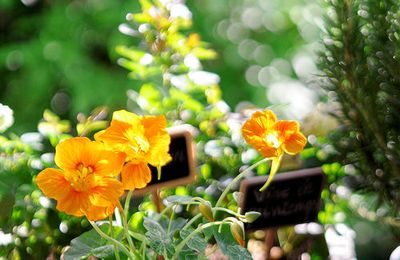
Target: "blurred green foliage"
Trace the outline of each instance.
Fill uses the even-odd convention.
[[[260,158],[256,152],[246,146],[240,136],[241,123],[253,108],[279,104],[275,109],[301,119],[312,110],[317,95],[306,92],[323,84],[328,92],[325,100],[336,101],[325,110],[334,111],[340,103],[339,128],[335,131],[329,131],[339,125],[316,111],[305,119],[306,133],[314,133],[309,138],[309,145],[298,159],[286,160],[286,169],[321,165],[328,178],[328,187],[323,193],[325,205],[319,219],[325,223],[347,222],[355,226],[354,213],[367,219],[395,226],[398,213],[398,172],[399,162],[398,127],[398,95],[399,3],[395,1],[327,1],[327,16],[325,28],[321,18],[323,10],[316,2],[303,0],[264,1],[252,0],[188,1],[188,10],[180,9],[181,17],[172,21],[155,16],[146,1],[141,1],[145,11],[139,14],[140,4],[135,1],[109,0],[100,1],[2,0],[0,4],[0,101],[14,109],[16,123],[7,136],[0,136],[0,174],[5,176],[0,183],[0,223],[4,232],[13,232],[13,245],[0,248],[0,255],[13,254],[22,258],[31,257],[31,252],[41,252],[39,260],[53,252],[57,255],[70,239],[87,228],[87,223],[56,213],[52,204],[46,208],[39,200],[44,197],[30,183],[39,169],[51,163],[46,158],[58,142],[71,135],[87,135],[105,126],[106,109],[102,107],[85,117],[94,107],[105,106],[114,109],[127,106],[130,110],[142,113],[165,114],[172,124],[190,123],[199,129],[196,137],[200,178],[196,185],[161,191],[162,199],[174,194],[200,196],[213,202],[236,173]],[[325,51],[320,53],[320,67],[328,77],[326,81],[316,83],[314,75],[320,73],[314,63],[314,51],[320,48],[317,42],[321,28],[325,31]],[[44,111],[49,108],[56,113],[46,111],[39,125],[40,141],[29,142],[26,135],[16,136],[10,132],[22,133],[35,128]],[[238,210],[234,197],[231,193],[225,203],[226,208]],[[149,198],[140,203],[140,210],[155,210]],[[268,172],[268,165],[260,165],[252,175],[262,175]],[[171,15],[164,7],[158,5],[161,17]],[[287,97],[294,97],[301,105],[287,105],[294,100]],[[125,73],[116,63],[129,70],[129,81]],[[61,232],[61,222],[68,227],[67,233]],[[33,167],[34,162],[41,162],[40,168]],[[26,231],[32,238],[21,236]],[[212,42],[213,51],[205,41]],[[240,103],[247,100],[253,104]]]
[[[64,118],[76,121],[75,115],[79,112],[88,113],[96,107],[105,105],[113,109],[125,107],[126,101],[126,90],[137,87],[138,81],[128,82],[125,75],[115,63],[117,56],[115,49],[116,45],[131,41],[118,32],[118,25],[128,11],[140,10],[137,1],[63,1],[25,0],[18,1],[2,0],[0,6],[0,101],[14,109],[17,122],[12,129],[19,133],[34,128],[44,109],[50,108]],[[272,1],[258,1],[254,0],[238,1],[188,1],[189,9],[193,12],[194,24],[193,30],[212,42],[219,56],[219,60],[203,63],[206,67],[220,75],[224,98],[229,105],[234,107],[241,101],[247,100],[261,107],[268,106],[267,89],[273,83],[298,78],[304,83],[309,81],[298,69],[300,61],[307,62],[310,71],[315,67],[311,58],[314,43],[319,31],[312,20],[321,13],[318,5],[302,0],[286,0],[278,5]],[[274,103],[287,103],[281,100]]]
[[[398,127],[400,107],[398,103],[400,80],[399,76],[400,66],[400,59],[399,55],[400,39],[398,35],[400,19],[400,5],[398,1],[341,1],[333,2],[329,1],[327,5],[330,11],[326,19],[325,51],[320,54],[320,65],[326,74],[326,78],[323,85],[332,101],[337,103],[337,110],[335,114],[341,126],[329,135],[329,141],[336,152],[336,159],[341,161],[343,168],[336,166],[340,171],[337,180],[343,180],[347,187],[360,193],[366,193],[367,198],[371,192],[377,196],[376,200],[368,202],[372,211],[386,210],[384,215],[399,218],[400,194],[398,187],[400,183],[400,132]]]
[[[327,135],[324,144],[316,144],[321,147],[327,147],[326,159],[332,163],[323,166],[328,176],[328,189],[324,191],[325,209],[320,215],[321,219],[329,223],[346,222],[357,232],[356,245],[360,258],[387,259],[400,239],[399,204],[400,165],[399,120],[399,79],[400,64],[399,53],[400,5],[398,1],[325,1],[326,13],[323,39],[324,49],[319,55],[319,66],[326,76],[320,83],[327,92],[328,100],[332,105],[331,112],[339,122],[339,127]],[[375,233],[378,225],[386,231],[386,235]],[[372,244],[375,249],[370,251]]]
[[[301,77],[292,64],[292,60],[296,54],[309,52],[302,45],[312,41],[297,28],[310,27],[310,19],[318,10],[315,5],[303,5],[303,1],[284,1],[283,5],[268,4],[258,1],[189,2],[195,21],[196,27],[191,28],[191,11],[182,9],[173,22],[160,16],[168,16],[169,12],[158,4],[161,14],[156,18],[147,1],[141,1],[145,12],[128,15],[128,23],[118,27],[120,31],[137,38],[127,38],[118,33],[116,29],[128,10],[134,12],[138,10],[138,4],[119,1],[20,1],[3,1],[0,6],[1,36],[0,48],[1,66],[1,101],[14,109],[17,122],[12,131],[23,132],[34,127],[43,110],[50,107],[57,115],[47,111],[39,125],[40,134],[47,144],[34,153],[38,156],[50,152],[57,143],[72,134],[87,134],[103,125],[96,112],[87,118],[81,114],[75,119],[77,112],[87,113],[96,106],[105,105],[114,108],[126,105],[125,91],[128,90],[128,109],[145,113],[163,113],[173,124],[190,123],[200,130],[196,137],[201,176],[196,186],[179,187],[174,190],[166,190],[160,195],[164,198],[173,194],[201,196],[213,202],[243,165],[249,165],[259,158],[256,152],[246,146],[240,136],[241,123],[255,106],[247,105],[238,108],[236,113],[231,112],[230,106],[235,106],[239,101],[248,100],[262,107],[268,106],[266,90],[273,83]],[[129,76],[135,80],[128,82],[124,73],[114,64],[117,54],[122,56],[117,62],[130,71]],[[231,193],[224,203],[229,209],[237,210],[237,205]],[[155,209],[147,197],[140,205],[142,210]],[[210,50],[209,45],[202,40],[202,36],[216,43],[217,52]],[[261,165],[254,174],[266,174],[269,166]],[[57,255],[64,243],[53,242]],[[218,72],[220,76],[206,71],[203,66]],[[29,245],[21,246],[21,252],[28,252]],[[307,16],[302,14],[303,8],[312,12]],[[299,18],[304,23],[298,26],[294,21]],[[224,88],[224,101],[219,84]],[[288,168],[298,166],[298,160]],[[44,255],[52,250],[42,250]],[[54,228],[54,232],[60,233],[60,229]],[[208,61],[218,56],[218,60]],[[55,210],[51,206],[47,211]]]
[[[73,119],[78,112],[88,112],[100,105],[107,105],[113,108],[121,107],[125,102],[125,93],[130,84],[121,70],[113,61],[113,47],[116,42],[124,42],[117,28],[127,9],[135,7],[135,1],[115,1],[111,0],[101,1],[14,1],[5,0],[0,2],[0,99],[2,103],[7,104],[14,110],[17,123],[14,128],[17,133],[34,129],[36,123],[41,117],[43,110],[49,108],[65,118]]]

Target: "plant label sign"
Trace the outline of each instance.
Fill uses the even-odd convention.
[[[142,195],[166,187],[175,187],[175,186],[188,184],[194,181],[196,177],[195,168],[195,161],[193,139],[193,128],[189,125],[183,125],[169,128],[167,129],[171,137],[171,141],[169,149],[169,152],[172,158],[171,162],[161,168],[161,177],[158,181],[157,172],[157,168],[150,166],[151,169],[152,179],[145,188],[136,190],[134,191],[133,195]]]
[[[247,224],[246,228],[250,230],[291,225],[316,221],[321,202],[321,194],[325,178],[321,168],[313,168],[277,174],[264,192],[258,191],[267,180],[267,176],[252,177],[241,182],[240,190],[242,194],[240,206],[244,212],[253,211],[261,212],[261,216],[253,223]]]

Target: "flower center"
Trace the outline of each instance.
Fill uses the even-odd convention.
[[[275,148],[279,148],[280,144],[278,136],[279,135],[275,132],[271,132],[269,133],[265,136],[265,140],[268,146]]]
[[[147,152],[149,149],[149,144],[146,138],[141,136],[136,136],[135,135],[134,140],[136,143],[139,151],[143,152]]]
[[[70,177],[71,186],[76,190],[79,191],[84,191],[89,189],[93,186],[94,180],[94,170],[92,166],[85,166],[81,163],[79,163],[76,167],[76,171],[71,174]]]
[[[145,136],[141,135],[132,135],[130,138],[131,143],[127,145],[129,146],[128,156],[129,160],[138,162],[143,161],[143,160],[150,148],[150,145],[148,140]]]

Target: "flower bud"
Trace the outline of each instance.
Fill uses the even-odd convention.
[[[238,243],[239,245],[243,247],[245,246],[244,233],[243,224],[240,222],[233,222],[231,223],[230,224],[230,230],[234,238]]]
[[[249,211],[251,212],[246,212],[245,215],[245,217],[248,223],[252,223],[256,220],[261,216],[261,213],[254,211]]]
[[[199,210],[204,217],[210,222],[213,222],[214,220],[212,211],[211,207],[208,202],[201,202],[201,204],[199,206]]]
[[[143,223],[144,223],[144,219],[145,215],[144,213],[139,211],[139,212],[134,213],[132,216],[129,220],[128,225],[130,230],[141,233],[141,232],[145,232],[146,230]]]

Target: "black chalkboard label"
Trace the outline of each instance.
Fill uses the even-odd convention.
[[[240,206],[243,212],[254,211],[260,212],[262,215],[254,222],[246,225],[246,229],[252,230],[257,229],[263,229],[271,227],[276,227],[316,221],[321,202],[321,193],[324,182],[324,175],[321,168],[313,168],[277,174],[264,192],[259,191],[267,179],[267,176],[262,176],[249,178],[242,181],[240,189],[242,196]]]
[[[172,158],[171,162],[161,168],[162,175],[159,181],[157,177],[157,168],[150,166],[152,174],[152,179],[145,188],[136,190],[134,191],[133,195],[140,195],[165,187],[175,187],[175,186],[188,184],[194,181],[196,176],[195,169],[195,162],[192,132],[193,132],[192,127],[187,125],[172,127],[167,129],[171,137],[171,144],[170,142],[169,152]]]

